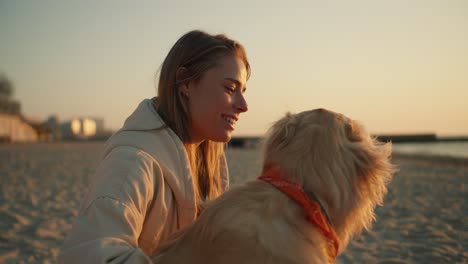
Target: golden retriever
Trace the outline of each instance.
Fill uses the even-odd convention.
[[[351,238],[360,234],[363,229],[369,229],[375,217],[374,209],[377,204],[382,204],[384,195],[394,172],[394,168],[390,161],[391,151],[391,143],[381,143],[367,133],[360,124],[340,114],[324,109],[317,109],[296,114],[287,114],[271,127],[264,143],[264,165],[261,177],[234,188],[215,200],[209,203],[196,222],[180,232],[171,240],[157,250],[153,256],[155,263],[300,263],[334,263],[337,255],[345,249]]]

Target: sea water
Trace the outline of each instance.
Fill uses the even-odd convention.
[[[449,156],[455,157],[468,158],[468,142],[433,142],[429,143],[393,143],[393,150],[395,153],[416,154],[428,155]]]

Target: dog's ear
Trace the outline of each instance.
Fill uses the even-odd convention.
[[[352,142],[358,142],[363,140],[362,136],[360,132],[360,128],[358,128],[354,122],[349,122],[345,124],[345,133],[347,138]]]
[[[264,166],[267,166],[272,163],[286,167],[286,163],[287,164],[291,163],[286,161],[285,155],[289,157],[291,147],[291,143],[293,143],[296,132],[297,133],[299,122],[298,122],[296,114],[292,114],[288,111],[286,115],[277,121],[270,127],[263,143],[263,155],[262,153]]]
[[[272,144],[274,144],[276,149],[284,149],[291,141],[294,137],[298,124],[297,117],[289,112],[287,112],[285,116],[276,123],[275,123],[271,132]]]
[[[354,162],[358,175],[367,176],[370,174],[380,173],[382,171],[392,171],[392,167],[389,162],[389,158],[391,154],[391,144],[380,142],[375,138],[367,133],[361,125],[355,121],[352,121],[345,124],[345,130],[346,136],[350,143],[349,146],[354,157]]]
[[[354,162],[356,170],[359,175],[365,176],[369,174],[372,166],[376,161],[375,153],[373,153],[373,147],[372,140],[369,135],[364,132],[362,127],[354,121],[346,122],[344,129],[347,138],[351,144],[349,146],[354,157]]]

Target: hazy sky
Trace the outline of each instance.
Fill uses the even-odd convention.
[[[118,129],[143,98],[151,98],[156,94],[155,75],[169,49],[181,35],[192,29],[201,29],[211,33],[225,33],[245,45],[252,67],[252,74],[246,95],[250,110],[241,116],[234,135],[262,135],[271,123],[288,111],[294,112],[322,107],[337,111],[360,121],[373,133],[422,133],[433,132],[442,135],[468,135],[468,0],[328,1],[213,1],[14,1],[0,0],[0,69],[15,85],[14,98],[22,103],[23,114],[42,120],[54,113],[63,121],[75,116],[92,116],[105,118],[106,128]]]

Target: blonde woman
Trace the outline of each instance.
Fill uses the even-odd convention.
[[[222,143],[229,141],[240,114],[248,110],[244,94],[250,73],[250,66],[243,46],[223,35],[211,35],[201,31],[191,31],[182,36],[171,49],[164,61],[159,75],[158,96],[152,99],[143,100],[134,112],[129,116],[120,130],[108,140],[101,160],[96,170],[94,181],[83,201],[77,218],[61,249],[59,263],[151,263],[150,256],[156,247],[168,239],[171,234],[193,222],[198,216],[202,201],[214,199],[228,189],[229,179]]]

